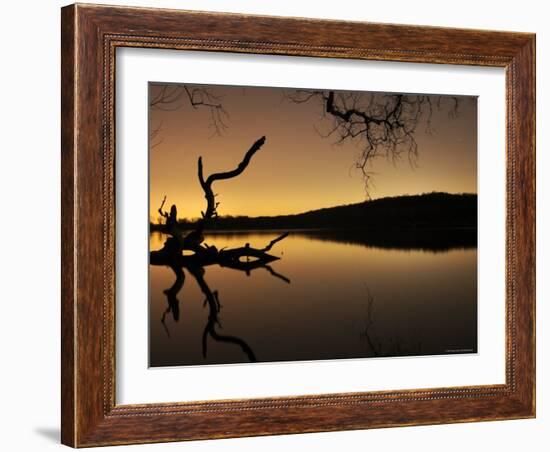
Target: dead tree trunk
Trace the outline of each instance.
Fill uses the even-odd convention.
[[[203,244],[205,231],[214,221],[218,215],[217,210],[219,203],[213,190],[213,182],[230,179],[239,176],[248,166],[252,158],[264,144],[266,140],[265,136],[257,140],[246,153],[243,159],[235,169],[226,172],[214,173],[205,178],[203,170],[202,156],[198,160],[198,178],[206,200],[206,209],[201,213],[201,217],[193,230],[183,237],[181,230],[177,227],[168,232],[172,237],[167,240],[163,249],[149,253],[151,265],[175,265],[200,267],[215,264],[240,270],[247,271],[267,264],[279,258],[268,253],[276,243],[288,236],[287,232],[272,240],[265,248],[252,248],[248,244],[242,247],[230,249],[219,250],[215,247]],[[194,252],[192,256],[182,255],[183,250],[189,250]],[[254,258],[252,262],[241,262],[242,257],[247,259]]]
[[[243,159],[236,168],[230,171],[219,173],[213,173],[205,179],[203,171],[203,167],[202,156],[198,160],[198,177],[207,203],[206,210],[201,213],[202,217],[197,223],[195,230],[187,235],[185,241],[185,248],[196,251],[204,240],[203,232],[211,224],[213,219],[217,218],[217,208],[219,204],[215,199],[216,196],[212,188],[213,183],[218,180],[225,180],[239,176],[247,167],[255,153],[262,147],[266,140],[265,136],[257,140],[246,153]]]

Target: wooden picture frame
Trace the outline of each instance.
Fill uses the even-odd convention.
[[[535,38],[534,34],[226,14],[76,4],[62,8],[62,373],[62,443],[76,447],[186,440],[463,422],[528,418],[535,417]],[[115,142],[114,125],[115,50],[120,47],[134,47],[212,51],[502,67],[506,72],[506,384],[499,385],[424,389],[200,402],[181,402],[141,405],[116,405],[115,400]]]

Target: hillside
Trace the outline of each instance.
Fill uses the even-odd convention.
[[[352,204],[320,209],[293,215],[250,217],[219,217],[212,226],[212,230],[298,229],[424,229],[471,228],[477,228],[477,194],[454,194],[434,192],[420,195],[407,195],[396,197],[389,197]],[[185,219],[180,221],[183,228],[191,228],[194,223]],[[157,229],[156,225],[151,225],[152,230]]]

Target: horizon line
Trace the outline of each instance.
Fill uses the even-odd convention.
[[[252,219],[275,218],[285,216],[297,216],[322,210],[349,206],[378,201],[386,199],[396,199],[405,197],[409,197],[433,195],[469,196],[478,196],[478,192],[451,192],[434,191],[430,192],[425,192],[413,194],[404,194],[392,196],[385,196],[377,198],[365,199],[364,201],[320,207],[296,213],[282,213],[275,215],[266,215],[252,216],[241,214],[231,214],[219,215],[219,218],[247,218]],[[184,221],[191,222],[197,222],[201,217],[177,217],[178,222]],[[151,214],[150,216],[150,223],[155,224],[159,224],[151,221]]]

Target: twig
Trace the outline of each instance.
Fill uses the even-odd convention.
[[[270,251],[273,246],[278,242],[282,240],[287,237],[290,233],[288,232],[286,232],[271,241],[265,248],[264,248],[260,250],[265,252]]]

